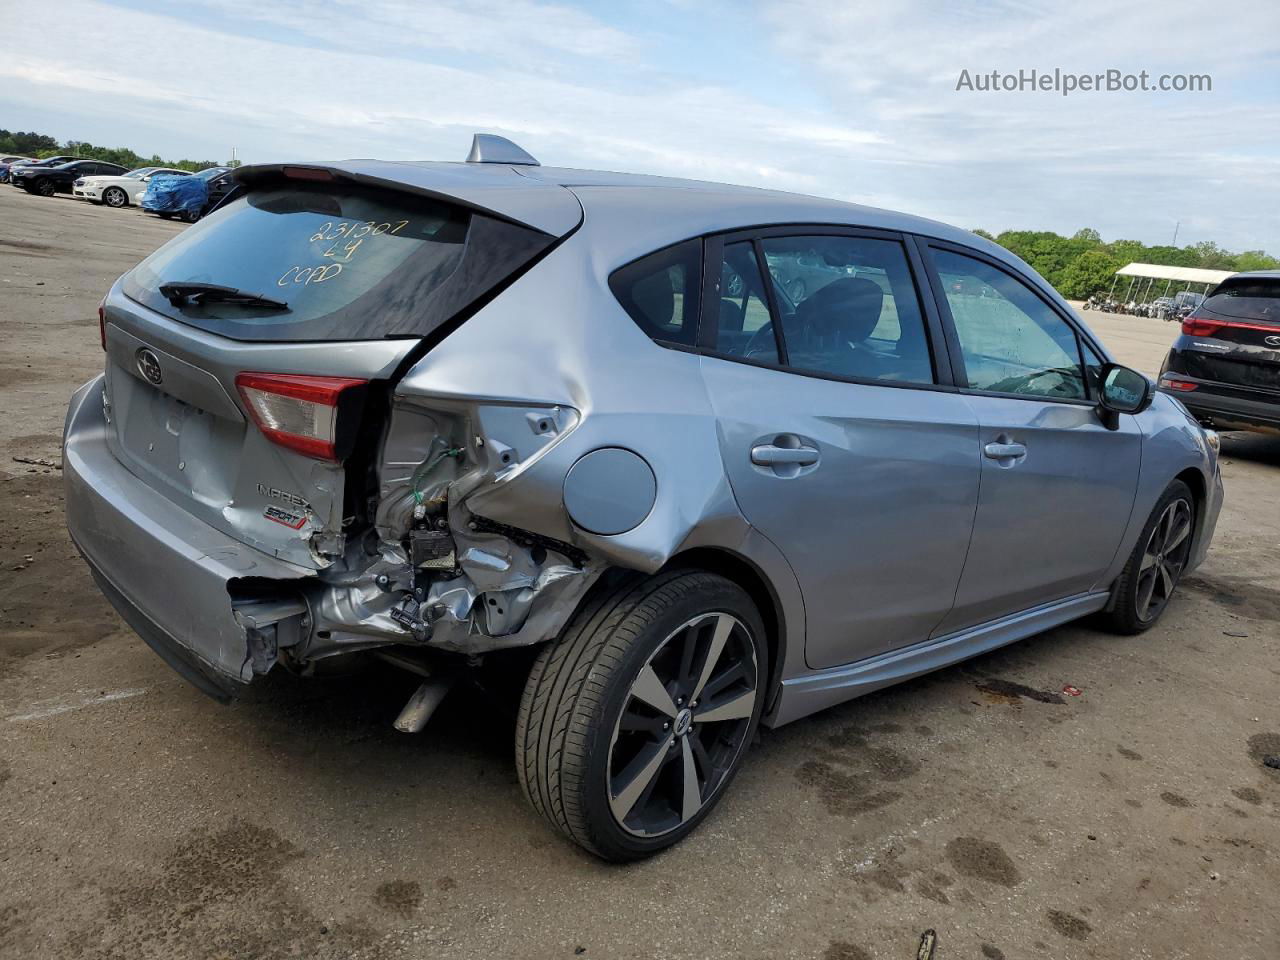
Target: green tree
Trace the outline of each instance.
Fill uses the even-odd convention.
[[[1235,255],[1235,270],[1242,271],[1271,270],[1280,268],[1280,261],[1261,250],[1251,250]]]
[[[1072,238],[1073,240],[1088,244],[1092,247],[1100,246],[1102,242],[1099,232],[1095,229],[1086,227],[1081,229],[1074,234]]]
[[[1121,262],[1101,249],[1093,249],[1085,252],[1076,257],[1064,268],[1060,282],[1054,286],[1067,299],[1085,299],[1092,294],[1108,290],[1111,286],[1115,272],[1128,262]]]

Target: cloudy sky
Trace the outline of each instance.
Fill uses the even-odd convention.
[[[0,125],[178,157],[226,160],[233,145],[245,161],[340,158],[462,159],[474,130],[507,134],[547,164],[668,174],[767,186],[891,207],[971,227],[1100,230],[1104,237],[1168,243],[1179,220],[1179,244],[1211,239],[1231,250],[1280,248],[1280,3],[995,0],[990,2],[807,0],[620,0],[599,4],[510,0],[184,0],[53,0],[40,16],[6,16],[0,43]],[[1056,69],[1081,74],[1106,71],[1210,74],[1212,92],[980,92],[955,89],[961,74]]]

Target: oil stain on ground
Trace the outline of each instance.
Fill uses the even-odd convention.
[[[1123,758],[1136,761],[1140,761],[1144,759],[1142,754],[1123,746],[1117,746],[1117,751]]]
[[[971,837],[958,837],[947,843],[946,855],[953,868],[962,875],[1009,887],[1015,886],[1021,879],[1020,873],[1012,860],[1003,849],[996,843]]]
[[[311,960],[336,960],[356,957],[378,960],[387,956],[380,934],[361,918],[337,924],[315,916],[283,879],[285,869],[306,855],[304,851],[268,827],[237,818],[221,829],[189,831],[153,875],[110,888],[100,918],[73,933],[56,954],[65,960],[132,960],[144,956],[197,956],[260,960],[304,956]]]
[[[800,784],[815,790],[830,813],[842,816],[857,816],[888,805],[901,797],[901,791],[883,788],[882,784],[903,781],[917,773],[920,768],[919,763],[899,750],[870,742],[859,727],[848,727],[826,738],[825,745],[816,751],[817,758],[806,761],[796,769],[795,775]]]
[[[1080,941],[1086,940],[1092,931],[1091,926],[1081,918],[1066,912],[1052,909],[1045,912],[1050,923],[1058,933],[1067,938]]]
[[[1262,799],[1260,792],[1252,787],[1237,788],[1232,790],[1232,794],[1238,799],[1255,806],[1261,805]]]
[[[1165,791],[1160,794],[1161,799],[1168,805],[1180,808],[1188,808],[1194,806],[1191,800],[1171,791]]]
[[[832,941],[822,955],[823,960],[872,960],[872,955],[862,947],[843,941]]]
[[[975,681],[975,687],[993,702],[1015,704],[1024,699],[1047,704],[1062,704],[1066,702],[1060,694],[1035,689],[1026,685],[999,678],[985,678]]]
[[[405,919],[411,916],[420,905],[423,898],[423,891],[418,881],[395,880],[380,884],[374,892],[373,901],[380,908]]]
[[[1213,578],[1200,575],[1183,579],[1180,585],[1197,592],[1243,616],[1253,619],[1275,622],[1280,622],[1280,590],[1242,578],[1221,577]]]
[[[1267,766],[1265,761],[1268,756],[1280,756],[1280,734],[1274,733],[1260,733],[1250,737],[1248,741],[1248,753],[1251,759],[1264,771],[1273,778],[1280,779],[1280,770]]]

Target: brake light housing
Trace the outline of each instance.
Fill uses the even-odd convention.
[[[1184,319],[1182,325],[1182,331],[1185,335],[1206,337],[1213,336],[1224,329],[1249,330],[1273,333],[1280,329],[1277,325],[1223,319],[1209,318],[1194,312]]]
[[[1198,384],[1192,381],[1184,380],[1165,375],[1161,382],[1163,387],[1170,390],[1181,392],[1189,392],[1197,389]]]
[[[1181,328],[1183,334],[1191,336],[1209,337],[1214,335],[1224,324],[1204,317],[1193,312],[1182,321]]]
[[[362,379],[307,375],[246,372],[236,376],[237,389],[253,422],[271,442],[314,459],[341,462],[351,453],[361,416],[369,381]]]

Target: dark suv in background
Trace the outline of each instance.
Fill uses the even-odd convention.
[[[1166,358],[1159,380],[1160,390],[1178,397],[1193,415],[1221,430],[1245,430],[1280,433],[1280,271],[1240,273],[1225,279],[1182,323],[1182,331]]]
[[[71,193],[76,179],[95,176],[117,176],[128,172],[126,168],[117,164],[93,160],[78,160],[54,166],[19,166],[10,170],[14,185],[22,187],[31,193],[37,193],[44,196],[52,196],[55,192]]]

